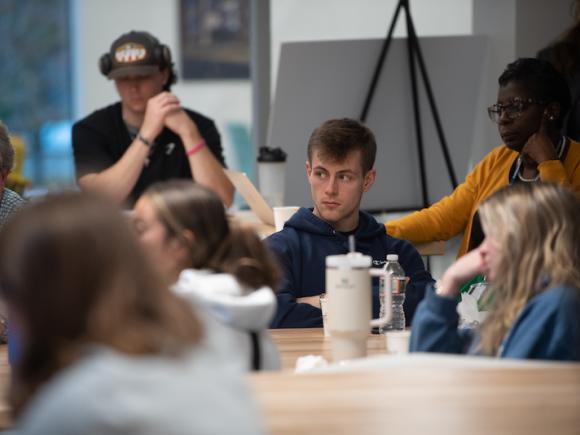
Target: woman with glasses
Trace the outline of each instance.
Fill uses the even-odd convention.
[[[478,246],[484,237],[476,213],[481,202],[502,187],[520,183],[551,182],[567,186],[580,195],[580,144],[562,135],[562,123],[570,107],[570,93],[565,79],[546,61],[530,58],[522,58],[508,65],[499,78],[499,89],[497,102],[488,108],[488,113],[492,121],[497,123],[500,135],[504,143],[491,151],[467,176],[463,183],[458,186],[451,195],[444,198],[430,207],[385,224],[390,235],[417,243],[438,240],[448,240],[463,231],[463,237],[458,253],[458,257]]]
[[[550,183],[519,183],[514,187],[501,189],[484,201],[479,209],[486,238],[481,245],[459,259],[448,269],[435,287],[428,290],[424,301],[419,305],[413,324],[410,347],[412,351],[475,354],[507,358],[580,361],[580,270],[577,266],[580,262],[580,201],[577,195],[561,186]],[[491,286],[488,291],[490,305],[487,317],[478,329],[458,329],[457,299],[460,284],[475,275],[485,273]]]

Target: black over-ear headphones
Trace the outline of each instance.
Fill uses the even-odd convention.
[[[143,31],[142,35],[146,35],[150,42],[151,56],[151,60],[150,64],[154,65],[158,65],[160,69],[170,68],[172,64],[171,52],[168,46],[159,42],[155,37]],[[113,68],[113,60],[110,52],[102,55],[99,60],[99,69],[102,74],[106,76],[110,73]],[[113,51],[113,46],[110,50]]]

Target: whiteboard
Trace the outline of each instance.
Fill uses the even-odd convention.
[[[366,94],[383,41],[379,39],[367,40],[319,41],[286,43],[282,46],[276,88],[269,123],[268,146],[283,148],[288,154],[286,177],[285,203],[290,205],[311,206],[312,202],[305,171],[307,142],[312,131],[325,120],[338,117],[359,118]],[[377,140],[376,183],[363,199],[362,208],[373,211],[420,208],[422,204],[420,173],[415,136],[410,81],[405,38],[395,38],[390,46],[367,119],[367,125],[374,131]],[[467,172],[470,151],[473,145],[476,122],[487,116],[483,102],[484,82],[488,44],[484,36],[420,37],[420,42],[426,66],[458,182],[462,181]],[[452,189],[422,82],[418,80],[418,85],[422,120],[428,196],[431,203],[450,193]]]

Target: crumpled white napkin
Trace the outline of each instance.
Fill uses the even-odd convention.
[[[472,294],[463,293],[461,296],[461,302],[457,306],[457,311],[460,317],[462,326],[471,327],[476,326],[482,323],[485,319],[487,315],[487,311],[479,311],[478,306],[478,302],[477,297]]]
[[[325,358],[320,355],[307,355],[298,358],[296,362],[295,369],[295,373],[302,373],[310,371],[315,369],[319,369],[327,367],[328,363]]]

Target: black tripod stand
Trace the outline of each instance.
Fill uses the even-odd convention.
[[[408,57],[412,91],[413,107],[420,171],[420,178],[422,193],[423,207],[429,206],[424,156],[423,140],[421,118],[419,108],[416,67],[418,63],[422,79],[424,84],[433,118],[449,176],[453,189],[458,185],[444,135],[421,50],[410,11],[409,0],[399,0],[395,13],[392,19],[388,33],[381,50],[360,117],[361,122],[365,122],[389,47],[393,38],[393,32],[401,10],[404,9],[406,17]]]

